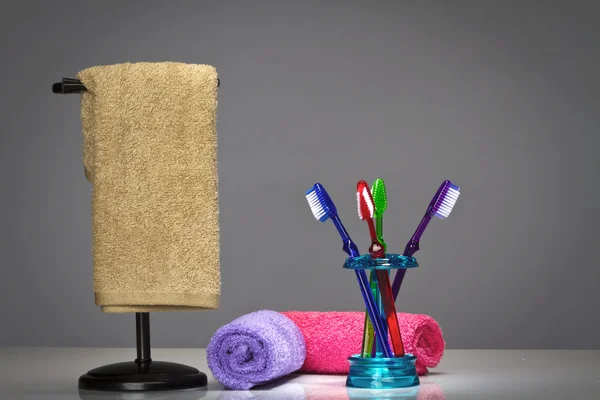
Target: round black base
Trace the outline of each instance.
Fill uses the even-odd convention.
[[[162,391],[201,388],[207,385],[207,376],[203,373],[192,367],[176,363],[155,361],[143,362],[130,361],[112,364],[96,368],[79,378],[79,389],[94,391],[124,391],[128,392],[135,391]]]

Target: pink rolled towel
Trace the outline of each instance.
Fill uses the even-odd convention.
[[[306,359],[300,371],[307,373],[344,374],[349,372],[349,366],[348,357],[354,354],[359,354],[361,349],[365,312],[312,312],[290,311],[282,313],[293,321],[300,329],[304,337],[306,345]],[[416,366],[419,376],[428,374],[428,369],[438,365],[444,353],[445,345],[441,329],[437,322],[429,316],[420,314],[398,313],[398,317],[402,338],[406,352],[417,356]]]

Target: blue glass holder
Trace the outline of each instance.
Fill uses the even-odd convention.
[[[375,357],[363,358],[360,354],[349,356],[350,370],[345,384],[349,387],[371,389],[388,389],[414,387],[420,384],[415,365],[417,357],[411,354],[406,354],[402,357],[387,358],[381,357],[381,353],[377,352]],[[388,272],[393,269],[405,269],[418,267],[415,257],[409,257],[398,254],[387,253],[385,258],[373,258],[368,254],[346,260],[343,267],[347,269],[378,270],[384,270]],[[374,298],[379,298],[378,288]]]

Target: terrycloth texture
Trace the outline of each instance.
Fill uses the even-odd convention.
[[[345,374],[349,372],[349,366],[348,357],[354,354],[359,354],[361,349],[364,320],[364,312],[309,312],[292,311],[282,313],[291,319],[300,329],[305,339],[307,352],[306,359],[300,372],[312,373]],[[434,319],[426,315],[402,313],[398,313],[398,317],[402,338],[406,352],[417,356],[416,367],[418,375],[427,375],[428,367],[436,367],[442,358],[445,347],[441,329]]]
[[[304,362],[306,354],[306,348],[304,339],[298,327],[288,318],[277,312],[269,310],[262,310],[242,316],[218,329],[211,339],[207,348],[207,356],[208,366],[217,380],[227,388],[241,390],[264,384],[289,374],[300,369]]]
[[[86,177],[92,185],[93,265],[93,285],[96,303],[105,312],[142,312],[214,309],[219,307],[220,289],[216,114],[217,104],[217,73],[213,66],[165,62],[161,63],[129,63],[88,68],[77,75],[88,90],[82,94],[81,115],[83,130],[83,160]]]

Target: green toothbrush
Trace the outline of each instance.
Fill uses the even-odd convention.
[[[383,245],[384,249],[387,249],[387,245],[383,239],[382,229],[383,225],[383,214],[387,207],[387,198],[385,184],[382,178],[377,178],[374,183],[372,187],[372,195],[374,202],[375,208],[374,213],[374,217],[376,225],[376,232],[379,242]]]
[[[384,252],[387,248],[387,246],[383,239],[382,233],[383,221],[383,214],[387,207],[387,198],[385,184],[382,178],[377,178],[373,183],[371,191],[375,207],[373,215],[375,220],[377,237],[379,241],[383,246]],[[363,333],[363,340],[362,344],[361,357],[366,358],[370,358],[373,347],[374,337],[374,328],[369,318],[366,312]],[[377,286],[375,271],[371,271],[370,278],[370,288],[375,298]],[[381,308],[381,299],[378,295],[376,300],[379,304]],[[387,326],[384,330],[387,332]]]

